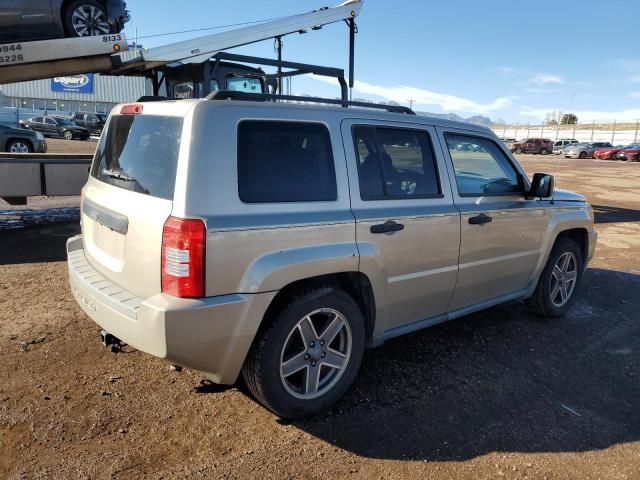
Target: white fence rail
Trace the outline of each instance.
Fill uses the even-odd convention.
[[[525,125],[516,127],[512,126],[497,126],[493,127],[494,132],[500,137],[514,138],[521,140],[531,137],[537,137],[548,138],[554,140],[565,138],[574,138],[582,142],[590,142],[594,141],[606,142],[610,142],[614,145],[626,145],[640,141],[640,131],[637,129],[614,129],[614,124],[609,124],[606,129],[590,128],[581,127],[575,129],[571,126],[564,126],[558,129],[553,126],[529,126]]]

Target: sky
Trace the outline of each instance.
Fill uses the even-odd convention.
[[[356,57],[354,98],[365,98],[375,101],[394,101],[407,106],[412,101],[415,110],[438,113],[454,113],[464,116],[485,115],[496,121],[539,123],[551,111],[574,112],[581,122],[602,121],[634,121],[640,117],[640,0],[539,0],[535,2],[496,0],[366,0],[357,21]],[[139,43],[148,48],[226,30],[148,37],[153,35],[267,19],[307,12],[325,6],[335,6],[329,0],[229,1],[182,0],[178,2],[151,0],[126,0],[132,17],[124,32],[131,41],[137,32]],[[325,26],[322,30],[284,37],[283,59],[287,60],[348,68],[348,27],[341,23]],[[320,77],[305,76],[293,79],[293,93],[321,96],[340,96],[337,82],[326,82]],[[234,49],[234,53],[274,57],[273,40]]]

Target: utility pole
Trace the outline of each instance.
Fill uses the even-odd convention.
[[[634,138],[634,143],[636,143],[638,139],[638,127],[639,121],[640,120],[636,119],[635,131]]]
[[[595,123],[595,119],[594,121],[593,119],[592,124],[591,140],[593,143],[594,137]]]
[[[544,121],[543,119],[541,129],[541,133],[540,137],[543,138],[544,138]]]
[[[526,137],[528,138],[529,137],[530,129],[530,122],[527,122],[527,133]]]
[[[611,141],[611,144],[614,145],[614,142],[616,130],[616,121],[614,118],[613,129]]]
[[[517,140],[518,128],[518,122],[516,122],[515,127],[514,138],[516,138]]]
[[[409,100],[408,98],[409,105],[410,103],[409,108],[412,109],[413,109],[413,104],[415,100],[415,99],[410,98]]]

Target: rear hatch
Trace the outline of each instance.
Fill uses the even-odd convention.
[[[85,250],[88,262],[106,278],[138,297],[147,298],[161,291],[161,250],[163,227],[172,210],[177,164],[181,142],[183,117],[150,113],[146,110],[158,110],[157,105],[150,108],[145,104],[131,109],[134,114],[114,114],[109,119],[99,143],[90,172],[89,181],[83,190],[82,213],[81,218]]]

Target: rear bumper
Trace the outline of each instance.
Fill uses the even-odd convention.
[[[236,294],[198,299],[186,299],[160,294],[147,299],[142,299],[124,290],[106,279],[89,264],[84,253],[82,235],[67,240],[67,251],[70,286],[75,299],[88,316],[103,329],[135,348],[167,361],[203,372],[209,378],[216,383],[231,384],[235,382],[251,344],[266,310],[276,292],[257,294]]]

